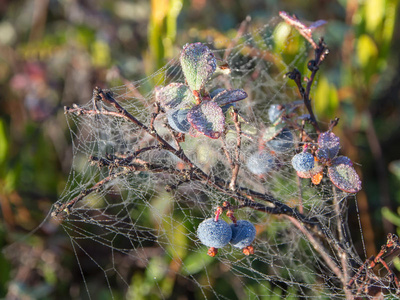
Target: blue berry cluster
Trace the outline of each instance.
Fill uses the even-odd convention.
[[[248,255],[252,252],[251,244],[255,238],[256,234],[256,230],[254,226],[251,222],[244,220],[240,220],[230,225],[222,219],[215,220],[215,218],[209,218],[200,223],[197,230],[197,234],[202,244],[210,248],[208,254],[211,256],[215,256],[217,249],[225,246],[230,242],[234,247],[242,249],[245,254]]]

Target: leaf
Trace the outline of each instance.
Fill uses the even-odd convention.
[[[278,123],[277,125],[266,128],[262,136],[262,140],[265,142],[267,142],[271,140],[277,136],[282,132],[286,125],[287,124],[282,123]]]
[[[195,43],[193,44],[186,44],[183,49],[181,53],[180,59],[182,70],[185,76],[187,82],[191,90],[201,90],[205,84],[210,78],[216,69],[216,60],[214,55],[207,46],[201,43]]]
[[[330,132],[324,132],[319,135],[318,139],[318,143],[320,150],[317,154],[318,158],[322,157],[330,159],[334,158],[338,153],[340,148],[340,139],[334,133]]]
[[[214,97],[211,99],[217,104],[222,107],[222,106],[239,101],[244,99],[247,98],[247,94],[244,90],[238,89],[234,89],[236,90],[224,90],[219,93]]]
[[[351,193],[356,193],[361,190],[361,181],[358,175],[353,167],[347,164],[341,164],[337,165],[333,165],[328,167],[328,175],[333,184],[340,189],[346,192]]]
[[[190,107],[195,104],[195,99],[191,91],[188,86],[181,83],[172,83],[164,87],[156,87],[155,92],[156,101],[167,111],[174,108],[186,106]]]
[[[351,166],[353,165],[352,161],[348,157],[344,156],[337,156],[339,157],[335,157],[331,162],[332,165],[336,165],[343,164]]]
[[[169,125],[175,130],[181,133],[188,133],[190,129],[191,126],[187,119],[187,115],[189,111],[189,109],[177,109],[175,110],[170,112],[167,117]]]
[[[225,118],[221,108],[215,103],[210,101],[206,101],[199,105],[194,107],[188,112],[187,119],[196,130],[205,135],[211,138],[216,139],[220,137],[224,129],[225,122]]]

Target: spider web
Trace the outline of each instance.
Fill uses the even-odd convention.
[[[106,298],[151,299],[263,299],[267,297],[304,298],[345,298],[341,282],[307,236],[288,218],[246,208],[234,210],[236,218],[252,221],[257,230],[253,255],[246,256],[239,250],[228,245],[220,249],[216,257],[208,257],[206,246],[202,245],[195,234],[200,221],[214,216],[215,209],[226,200],[235,206],[240,204],[228,194],[203,181],[191,179],[183,161],[169,151],[160,148],[157,140],[134,124],[122,118],[98,114],[94,115],[68,113],[67,120],[73,142],[73,164],[67,185],[57,204],[61,206],[88,189],[94,189],[78,202],[62,218],[62,227],[68,235],[79,266],[88,298],[97,299],[101,291],[107,294]],[[347,204],[355,198],[335,188],[325,175],[319,186],[312,185],[309,179],[299,179],[290,162],[299,143],[299,131],[291,128],[295,137],[292,150],[282,154],[273,153],[276,164],[269,173],[261,177],[252,174],[246,167],[247,158],[260,148],[259,138],[267,127],[271,126],[267,112],[271,104],[286,104],[299,100],[297,87],[283,75],[295,67],[300,69],[306,65],[311,52],[305,41],[292,31],[282,52],[274,52],[279,26],[284,26],[275,20],[269,24],[240,37],[236,44],[227,49],[220,48],[227,42],[208,44],[218,58],[226,57],[232,74],[219,74],[207,84],[208,91],[219,87],[244,89],[250,97],[235,104],[243,118],[240,157],[241,165],[237,181],[237,185],[268,195],[291,207],[304,210],[304,215],[317,219],[326,231],[339,241],[339,231],[353,260],[359,267],[362,263],[353,249],[347,228]],[[185,140],[179,144],[192,163],[213,179],[218,178],[229,182],[232,172],[226,154],[234,156],[237,134],[234,124],[227,122],[227,131],[222,138],[214,140],[204,136],[192,137],[186,133]],[[151,76],[126,86],[114,87],[110,91],[119,104],[148,127],[154,110],[154,87],[167,85],[172,82],[185,82],[177,58]],[[168,128],[165,114],[160,113],[155,120],[154,127],[157,133],[176,149],[176,145]],[[127,169],[119,166],[109,167],[115,160],[138,159],[154,171]],[[104,109],[116,111],[112,106],[91,100],[82,109],[100,111]],[[329,243],[322,243],[329,258],[340,266],[340,259]],[[296,54],[288,54],[288,47],[297,42]],[[133,159],[132,154],[147,148]],[[93,286],[99,281],[103,282],[103,287]],[[313,138],[312,128],[305,125]],[[351,270],[355,265],[349,263],[347,267]],[[307,113],[301,106],[300,112]]]

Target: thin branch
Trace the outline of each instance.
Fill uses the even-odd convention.
[[[343,286],[347,285],[346,284],[342,273],[338,266],[336,264],[325,250],[322,244],[318,242],[310,232],[296,219],[292,217],[284,216],[292,222],[294,226],[298,228],[307,238],[310,242],[314,248],[321,256],[327,264],[332,272],[342,281]]]
[[[234,161],[235,159],[234,166],[232,172],[231,180],[229,186],[230,190],[235,190],[236,186],[236,183],[240,167],[240,158],[241,138],[241,125],[238,119],[238,110],[234,109],[232,113],[232,118],[235,126],[237,137],[236,145],[235,150],[235,154]]]

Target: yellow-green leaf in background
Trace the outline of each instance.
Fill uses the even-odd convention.
[[[8,151],[8,142],[6,130],[5,123],[4,121],[0,119],[0,168],[3,169],[7,157]]]
[[[99,67],[106,67],[110,65],[111,59],[110,49],[108,45],[108,44],[101,40],[96,40],[91,46],[92,58],[92,62],[94,66]]]
[[[385,11],[385,0],[367,0],[369,1],[365,1],[365,14],[366,30],[371,34],[375,33],[375,32],[381,24],[384,17]]]
[[[357,55],[358,61],[361,67],[365,69],[366,69],[368,65],[374,62],[376,62],[376,60],[378,56],[378,49],[374,41],[371,37],[366,34],[362,34],[358,39],[357,44]]]
[[[393,212],[387,207],[383,207],[381,210],[382,216],[386,219],[391,223],[399,227],[400,227],[400,216],[397,214]]]
[[[337,89],[334,85],[329,83],[328,79],[322,75],[318,81],[317,88],[315,92],[315,98],[311,101],[313,101],[313,106],[317,115],[321,118],[326,119],[331,119],[335,117],[335,113],[339,105],[339,100],[338,96]]]

